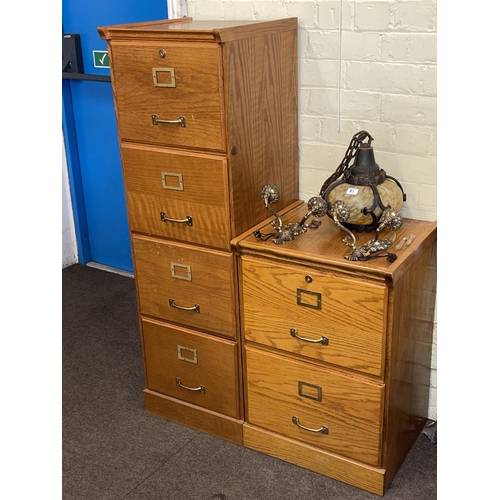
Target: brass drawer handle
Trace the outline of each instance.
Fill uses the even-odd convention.
[[[178,120],[166,120],[158,119],[157,115],[153,114],[152,117],[152,121],[153,125],[159,125],[160,123],[169,124],[177,124],[181,126],[182,127],[186,127],[186,121],[184,116],[180,116]]]
[[[196,304],[192,307],[183,307],[175,304],[175,303],[174,299],[170,298],[169,301],[169,306],[174,308],[186,311],[193,311],[199,314],[200,312],[200,306],[197,304]]]
[[[324,336],[323,335],[320,339],[314,340],[315,339],[310,339],[299,336],[297,331],[295,328],[291,328],[290,331],[291,336],[300,340],[301,340],[312,343],[320,343],[323,345],[328,345],[329,341],[328,337]]]
[[[176,385],[184,389],[195,392],[200,392],[203,394],[205,394],[205,386],[201,385],[199,387],[195,388],[191,388],[183,385],[181,382],[180,378],[176,378]]]
[[[163,222],[186,223],[189,227],[193,225],[193,219],[192,217],[188,215],[185,219],[181,220],[174,219],[168,218],[164,212],[160,212],[160,217],[162,222]]]
[[[329,430],[327,426],[322,426],[318,429],[312,429],[304,426],[300,424],[299,419],[298,417],[294,416],[292,418],[292,422],[300,428],[308,431],[318,433],[329,434]]]

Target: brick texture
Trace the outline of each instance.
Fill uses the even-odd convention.
[[[188,0],[188,15],[196,19],[245,19],[263,20],[297,16],[299,23],[299,136],[300,196],[304,201],[317,194],[324,180],[339,166],[353,133],[366,129],[374,138],[373,144],[377,162],[388,174],[397,178],[403,186],[408,198],[402,211],[404,217],[437,220],[437,0],[346,0],[342,1],[304,0],[221,0]],[[434,329],[431,387],[428,417],[437,420],[437,322]]]

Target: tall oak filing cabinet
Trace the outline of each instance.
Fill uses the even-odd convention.
[[[101,38],[107,40],[130,228],[146,378],[144,404],[147,411],[243,445],[243,395],[236,258],[229,243],[232,239],[268,217],[259,192],[265,183],[280,185],[281,198],[277,208],[282,208],[298,199],[297,92],[297,18],[265,22],[199,21],[186,18],[98,28]]]

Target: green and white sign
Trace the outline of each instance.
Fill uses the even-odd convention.
[[[101,51],[93,50],[93,55],[94,67],[99,68],[109,68],[109,58],[108,51]]]

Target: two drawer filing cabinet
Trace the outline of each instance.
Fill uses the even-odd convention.
[[[345,260],[348,248],[342,241],[344,234],[325,216],[319,228],[313,229],[282,245],[256,239],[251,231],[232,241],[239,254],[246,410],[243,441],[246,446],[380,495],[385,492],[427,420],[436,284],[437,223],[405,219],[397,240],[415,235],[411,244],[393,251],[397,257],[392,263],[385,258],[374,258],[366,262]],[[283,225],[300,220],[307,211],[304,203],[283,215]],[[358,236],[359,246],[374,236],[365,233]],[[274,232],[272,226],[259,227],[263,234]]]
[[[146,384],[143,394],[146,411],[237,443],[243,444],[242,426],[244,418],[238,288],[235,256],[230,241],[269,216],[260,194],[263,185],[270,182],[281,187],[279,210],[298,199],[297,18],[264,22],[199,21],[186,18],[98,28],[100,36],[107,41],[130,229],[143,350]]]

